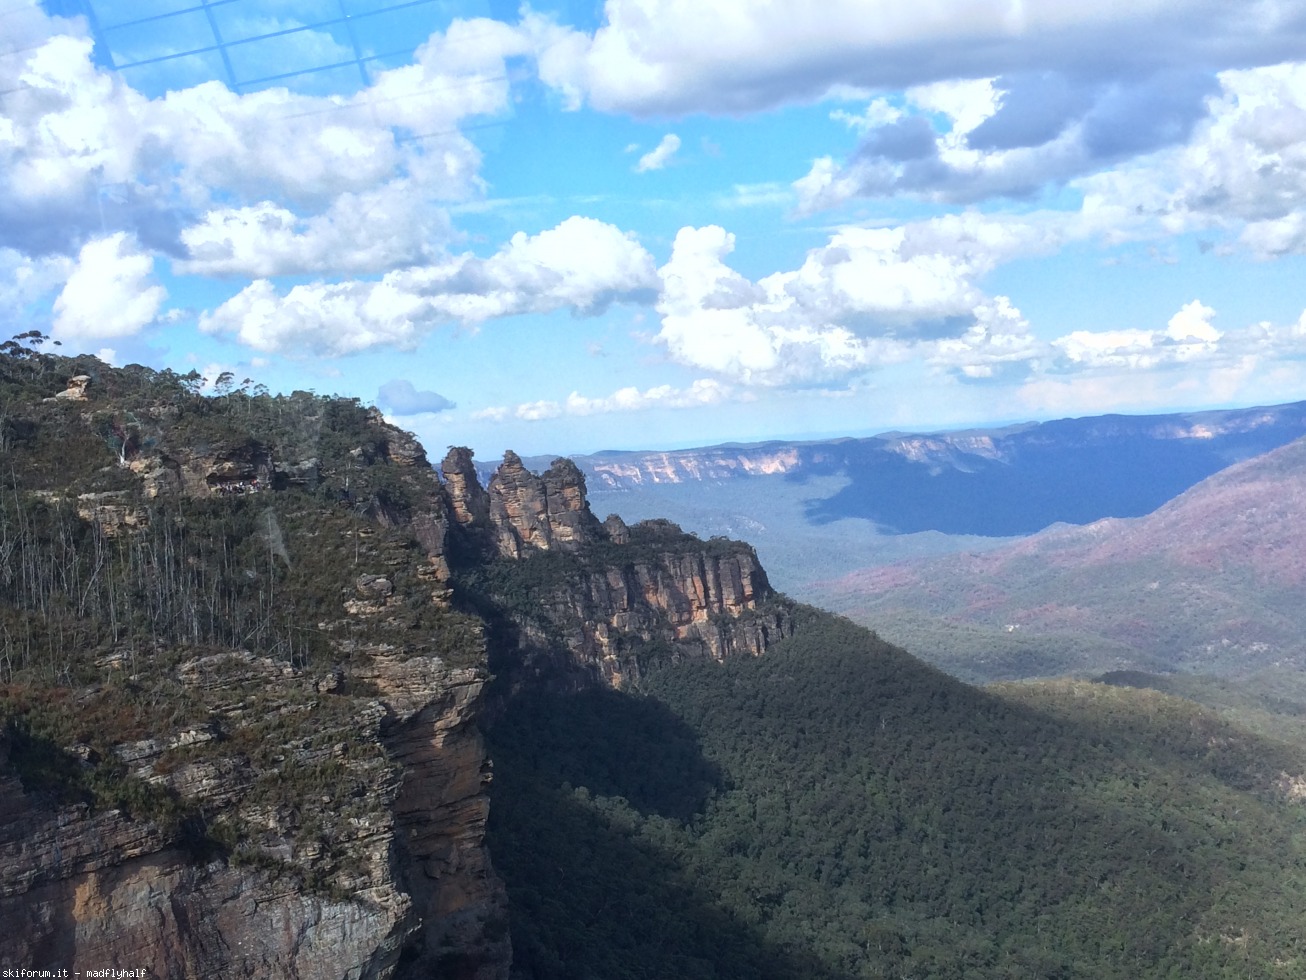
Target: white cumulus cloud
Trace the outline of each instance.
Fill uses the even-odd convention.
[[[166,289],[153,282],[153,257],[141,251],[138,243],[125,233],[120,232],[110,236],[92,240],[82,247],[75,266],[54,303],[53,337],[62,340],[86,341],[130,336],[154,322],[167,295]]]
[[[74,268],[73,259],[58,255],[34,258],[12,248],[0,248],[0,314],[16,326],[21,323],[26,327],[26,317],[36,315],[31,307],[63,285]]]
[[[381,346],[412,347],[429,330],[444,323],[478,324],[499,317],[569,308],[579,313],[596,312],[615,302],[652,298],[657,281],[653,259],[634,237],[611,225],[590,218],[574,217],[534,236],[518,233],[492,257],[483,258],[467,253],[435,263],[389,272],[380,279],[297,285],[282,295],[269,280],[259,279],[214,310],[201,316],[200,327],[207,332],[230,334],[247,346],[266,351],[343,355]]]
[[[1178,343],[1214,343],[1220,341],[1221,335],[1210,323],[1216,311],[1195,299],[1185,306],[1168,321],[1166,332],[1167,338]]]
[[[412,64],[375,73],[372,84],[350,96],[311,96],[276,87],[239,95],[214,80],[149,98],[92,61],[92,43],[81,22],[46,18],[30,0],[19,0],[17,12],[5,14],[5,28],[25,25],[27,37],[0,58],[0,91],[6,92],[0,112],[0,243],[34,255],[55,250],[70,252],[92,235],[123,230],[154,250],[189,252],[187,272],[254,275],[315,271],[338,249],[347,271],[382,270],[426,258],[423,236],[444,237],[442,203],[464,201],[483,194],[480,151],[459,129],[468,118],[503,113],[511,105],[507,60],[531,55],[533,40],[521,28],[486,18],[457,20],[419,45]]]
[[[213,209],[205,213],[200,221],[181,230],[180,238],[190,257],[174,265],[179,272],[203,275],[268,277],[278,275],[333,272],[344,273],[380,272],[429,259],[439,244],[453,237],[447,215],[444,210],[411,206],[416,191],[409,179],[400,179],[367,191],[342,193],[324,213],[305,218],[269,200],[245,207]]]
[[[1054,70],[998,77],[943,81],[906,89],[903,107],[889,112],[875,99],[864,117],[845,117],[864,133],[860,144],[843,164],[823,155],[795,185],[802,211],[811,212],[838,205],[854,197],[886,197],[905,193],[940,202],[972,202],[999,196],[1028,197],[1042,189],[1166,147],[1182,145],[1211,111],[1210,96],[1220,88],[1214,73],[1197,70],[1167,70],[1145,75],[1125,87],[1098,79],[1072,78]]]
[[[840,89],[891,90],[955,79],[989,78],[1006,73],[1063,72],[1076,78],[1138,78],[1179,65],[1273,64],[1306,51],[1306,5],[1300,0],[1263,0],[1252,7],[1195,0],[1104,0],[1092,4],[1047,0],[961,2],[950,0],[868,6],[864,0],[828,0],[815,17],[807,0],[777,0],[764,4],[738,0],[693,4],[678,0],[607,0],[604,24],[592,35],[536,20],[537,48],[559,52],[553,58],[541,57],[541,77],[577,105],[584,99],[600,110],[649,115],[753,112],[801,101],[816,101]]]
[[[1116,369],[1143,371],[1179,364],[1212,361],[1230,354],[1221,344],[1225,336],[1211,325],[1215,310],[1194,299],[1174,315],[1164,329],[1151,330],[1131,328],[1096,331],[1075,331],[1051,342],[1060,358],[1053,370]]]
[[[889,228],[844,227],[824,246],[810,250],[802,266],[752,282],[725,263],[734,246],[734,236],[719,227],[683,228],[676,237],[670,260],[659,271],[664,286],[657,305],[662,324],[656,338],[678,362],[751,385],[842,384],[876,366],[901,362],[917,353],[975,378],[993,374],[993,364],[1029,360],[1034,350],[1024,318],[1007,297],[988,295],[980,283],[989,272],[1013,258],[1049,252],[1086,233],[1084,220],[1047,213],[1012,218],[968,212]]]
[[[580,417],[621,412],[634,412],[659,408],[686,409],[715,405],[731,399],[748,399],[747,394],[741,394],[732,387],[716,379],[697,379],[685,389],[665,384],[644,389],[633,386],[621,388],[606,396],[590,397],[574,391],[564,400],[539,400],[512,406],[499,406],[482,409],[472,414],[473,420],[503,422],[512,419],[524,421],[541,421],[565,416]]]
[[[1085,207],[1103,207],[1147,217],[1157,235],[1208,229],[1234,231],[1236,242],[1262,259],[1306,251],[1306,61],[1260,68],[1220,72],[1218,92],[1209,98],[1209,116],[1198,124],[1185,145],[1151,155],[1130,165],[1075,181],[1084,194]]]
[[[735,390],[715,379],[698,379],[686,388],[676,388],[670,385],[661,385],[642,390],[634,386],[622,388],[607,396],[590,398],[573,391],[564,402],[567,415],[579,416],[641,410],[652,408],[690,408],[717,404],[735,396]]]

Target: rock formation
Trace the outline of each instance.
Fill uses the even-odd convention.
[[[292,668],[246,654],[231,654],[183,665],[178,672],[197,694],[214,700],[215,726],[123,745],[116,752],[134,775],[199,803],[210,820],[237,818],[257,831],[255,859],[199,858],[185,828],[173,828],[117,810],[92,812],[85,803],[65,803],[25,790],[9,765],[13,739],[0,732],[0,921],[0,960],[52,969],[143,969],[157,977],[226,977],[379,978],[423,976],[456,960],[454,975],[484,980],[506,976],[509,959],[503,893],[484,847],[488,768],[475,717],[486,675],[480,670],[449,671],[436,659],[375,656],[366,666],[322,682]],[[242,679],[272,691],[274,704],[305,690],[344,689],[361,682],[378,690],[378,700],[359,699],[350,725],[364,731],[363,743],[340,741],[321,749],[286,747],[285,770],[327,762],[340,791],[356,786],[357,797],[322,796],[318,815],[293,807],[294,790],[279,801],[252,791],[269,776],[257,766],[193,750],[219,738],[235,740],[251,704],[231,701]],[[297,831],[310,819],[346,858],[330,875],[331,886],[305,887],[326,859],[318,839]]]
[[[502,464],[488,485],[489,515],[499,553],[505,557],[519,558],[533,549],[574,551],[603,537],[601,526],[590,510],[586,499],[584,476],[571,460],[559,459],[542,475],[538,477],[526,470],[517,454],[507,450]]]
[[[746,547],[725,555],[670,547],[630,561],[591,571],[573,588],[542,598],[541,604],[560,627],[577,664],[596,671],[613,687],[638,678],[646,663],[639,647],[663,644],[673,649],[670,658],[695,657],[720,660],[739,655],[758,656],[792,629],[788,609],[780,604],[767,609],[772,593],[756,555]]]
[[[126,491],[79,494],[76,503],[78,515],[85,521],[99,525],[105,535],[112,538],[147,525],[149,521],[149,513],[144,507],[134,506]]]
[[[384,456],[388,461],[400,466],[430,466],[424,449],[414,435],[387,423],[383,414],[376,407],[368,410],[367,419],[384,433]]]
[[[54,398],[58,400],[83,402],[89,400],[87,390],[92,382],[92,377],[85,375],[77,375],[70,378],[66,389],[57,393]]]
[[[624,520],[618,514],[610,514],[603,522],[604,529],[610,541],[615,544],[624,544],[629,542],[630,536],[630,531]]]
[[[752,548],[735,542],[699,540],[667,521],[645,522],[631,529],[616,514],[599,523],[588,506],[584,476],[571,460],[558,459],[539,477],[527,470],[516,453],[508,451],[485,492],[481,490],[469,449],[453,449],[443,467],[452,509],[464,534],[488,538],[501,559],[526,561],[549,552],[571,560],[545,581],[532,577],[525,607],[513,610],[520,632],[520,650],[496,670],[530,677],[560,670],[569,685],[597,682],[619,685],[635,679],[651,661],[695,657],[721,660],[734,655],[759,655],[791,629],[790,607],[775,596]]]
[[[752,550],[735,542],[700,541],[665,522],[598,521],[589,508],[582,471],[562,458],[537,477],[510,451],[486,488],[477,478],[470,450],[451,449],[437,477],[418,441],[357,403],[311,396],[235,396],[220,406],[166,375],[99,368],[90,396],[79,372],[56,402],[41,375],[0,360],[0,377],[37,393],[5,429],[16,506],[30,500],[43,519],[0,507],[10,560],[24,573],[0,577],[0,619],[23,626],[24,644],[0,646],[0,963],[47,970],[140,970],[157,977],[391,980],[434,976],[476,980],[506,979],[511,959],[506,897],[485,845],[491,767],[481,735],[492,656],[504,669],[507,691],[534,676],[565,685],[622,684],[653,662],[758,654],[791,627],[788,606],[774,596]],[[83,415],[64,403],[88,398],[100,409]]]
[[[465,447],[451,447],[441,465],[441,470],[451,503],[452,516],[461,525],[489,526],[490,497],[481,486],[477,477],[471,450]]]

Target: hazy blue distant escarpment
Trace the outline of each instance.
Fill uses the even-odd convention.
[[[889,433],[868,438],[805,442],[769,442],[666,451],[604,452],[572,458],[587,475],[592,491],[647,491],[679,483],[720,484],[747,478],[777,478],[800,483],[816,477],[840,476],[847,482],[838,491],[812,499],[805,516],[813,525],[852,517],[873,522],[883,533],[904,534],[927,531],[964,535],[1007,536],[1027,534],[1057,522],[1086,523],[1106,517],[1137,516],[1148,513],[1202,479],[1232,464],[1306,435],[1306,401],[1269,407],[1149,416],[1109,415],[982,429],[927,433]]]
[[[1059,522],[1083,524],[1104,518],[1145,515],[1222,468],[1306,436],[1306,402],[1271,407],[1156,416],[1105,416],[990,429],[921,434],[892,433],[870,438],[726,445],[670,451],[604,452],[573,458],[588,482],[590,500],[597,512],[618,511],[628,520],[666,517],[699,535],[743,538],[753,544],[777,587],[807,600],[820,601],[811,584],[859,569],[915,557],[985,550]],[[549,458],[526,458],[531,468],[544,469]],[[497,464],[476,463],[486,481]]]

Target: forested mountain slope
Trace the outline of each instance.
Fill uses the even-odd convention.
[[[641,692],[523,693],[489,734],[496,765],[489,840],[509,892],[517,977],[530,977],[1052,978],[1295,977],[1304,967],[1300,918],[1306,910],[1302,751],[1249,735],[1189,702],[1159,694],[1070,681],[978,691],[943,675],[842,619],[805,609],[792,635],[761,658],[676,666],[648,677]]]

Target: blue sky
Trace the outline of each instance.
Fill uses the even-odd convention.
[[[470,444],[482,455],[645,448],[1275,402],[1306,396],[1306,0],[1214,5],[1206,0],[966,0],[686,3],[681,0],[534,3],[361,0],[10,0],[0,11],[0,312],[17,332],[35,327],[106,361],[253,378],[275,390],[312,389],[375,401],[438,454],[446,444]]]

